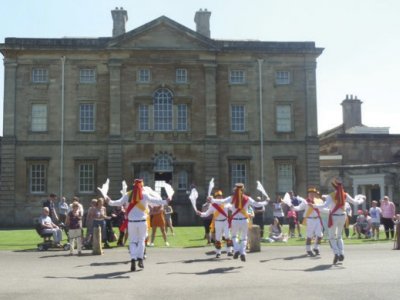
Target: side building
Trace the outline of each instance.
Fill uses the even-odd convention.
[[[389,134],[389,127],[369,127],[362,124],[362,116],[361,109],[362,101],[356,97],[348,96],[341,102],[343,114],[343,124],[324,133],[320,134],[320,143],[321,189],[324,193],[332,191],[330,183],[334,177],[340,177],[344,182],[346,189],[352,196],[361,193],[367,196],[367,200],[361,208],[363,209],[370,208],[372,200],[378,200],[382,199],[384,195],[388,195],[398,208],[400,197],[400,134]]]
[[[125,27],[128,17],[126,9],[118,8],[112,11],[113,24],[112,37],[43,39],[23,38],[6,38],[0,49],[4,57],[5,74],[4,129],[1,152],[0,225],[31,225],[32,219],[40,213],[41,201],[51,192],[70,198],[77,194],[86,207],[90,199],[98,196],[96,187],[110,177],[110,197],[119,198],[122,180],[129,182],[138,177],[143,178],[146,184],[154,188],[158,181],[170,182],[175,190],[173,203],[176,222],[180,225],[194,224],[197,219],[187,197],[191,186],[196,185],[199,191],[199,204],[205,200],[209,179],[214,178],[215,186],[228,195],[237,181],[245,183],[248,193],[255,194],[257,180],[261,181],[271,197],[293,189],[304,195],[308,184],[319,184],[319,149],[317,119],[316,78],[316,59],[324,49],[316,47],[314,42],[276,42],[217,40],[210,37],[210,11],[200,10],[195,13],[196,32],[164,16],[160,17],[126,33]]]

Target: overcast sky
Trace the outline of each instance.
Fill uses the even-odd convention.
[[[340,104],[347,94],[353,94],[362,100],[362,120],[364,125],[376,127],[390,127],[390,133],[400,133],[399,109],[400,87],[398,72],[400,65],[400,19],[398,15],[400,11],[400,0],[394,0],[210,0],[156,0],[146,1],[124,0],[23,0],[2,2],[0,13],[0,44],[7,37],[35,38],[88,37],[100,37],[111,36],[112,32],[111,10],[117,6],[126,9],[128,13],[127,32],[164,15],[189,28],[195,30],[194,15],[197,10],[205,8],[212,12],[210,21],[211,37],[217,39],[246,39],[266,41],[314,41],[317,47],[325,48],[317,63],[318,131],[321,133],[342,123],[342,112]],[[0,65],[0,136],[3,131],[4,66]]]

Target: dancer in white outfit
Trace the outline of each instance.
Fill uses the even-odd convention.
[[[337,264],[338,261],[344,261],[344,244],[342,236],[342,232],[346,221],[346,216],[345,205],[347,201],[353,204],[361,205],[365,200],[365,196],[361,195],[356,196],[354,199],[344,191],[343,184],[340,180],[336,179],[332,183],[333,187],[335,188],[335,192],[325,196],[325,202],[322,204],[314,204],[314,207],[320,209],[325,208],[329,208],[329,218],[328,223],[329,237],[330,245],[334,254],[333,264]]]

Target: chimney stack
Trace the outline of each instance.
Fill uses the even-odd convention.
[[[346,95],[346,99],[342,101],[341,106],[342,104],[344,132],[345,131],[350,128],[357,126],[362,126],[362,118],[361,107],[362,101],[358,100],[356,95],[353,99],[353,95]]]
[[[114,11],[113,9],[111,12],[113,20],[113,27],[112,36],[115,37],[125,33],[125,25],[128,19],[127,12],[127,11],[122,8],[121,6],[119,10],[117,6]]]
[[[211,12],[206,9],[202,10],[201,8],[200,10],[196,12],[194,20],[196,24],[196,32],[210,38],[210,20]]]

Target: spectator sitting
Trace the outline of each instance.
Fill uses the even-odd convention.
[[[40,225],[41,223],[42,231],[40,231],[44,234],[48,233],[52,233],[53,235],[53,239],[57,246],[61,246],[60,241],[61,243],[62,237],[62,231],[51,219],[49,215],[49,211],[50,211],[48,207],[43,207],[42,212],[42,214],[39,219]]]
[[[278,218],[276,217],[275,217],[273,222],[274,223],[270,225],[270,229],[269,240],[271,242],[287,242],[287,237],[283,234],[282,230],[281,225]]]
[[[361,210],[358,210],[358,214],[356,222],[354,225],[354,231],[353,235],[358,234],[358,238],[361,238],[361,234],[365,236],[365,238],[370,238],[371,236],[371,219],[368,215],[368,214],[367,210],[365,213]]]

